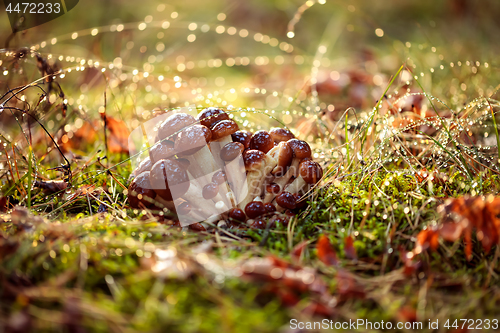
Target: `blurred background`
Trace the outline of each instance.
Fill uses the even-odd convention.
[[[70,140],[82,128],[92,127],[98,132],[96,121],[100,119],[106,104],[106,113],[124,121],[129,131],[153,115],[153,110],[184,106],[205,107],[211,105],[253,108],[275,116],[287,125],[300,126],[306,117],[319,117],[326,121],[337,120],[349,106],[361,113],[373,107],[401,65],[408,69],[397,78],[402,83],[417,74],[422,89],[448,102],[452,109],[491,91],[497,83],[497,64],[500,3],[494,0],[392,1],[287,1],[175,1],[165,2],[144,0],[140,2],[82,0],[73,10],[55,20],[13,35],[6,13],[2,8],[0,26],[3,47],[0,82],[1,91],[33,82],[45,73],[57,73],[50,80],[55,82],[48,91],[43,109],[31,109],[62,144],[69,143],[68,150],[83,150],[87,144],[96,147],[91,140]],[[4,134],[14,136],[17,131],[10,116],[3,113],[0,128]],[[36,89],[27,89],[22,98],[31,105],[38,105],[41,92]],[[250,128],[258,127],[267,122],[274,123],[266,116],[241,119]],[[38,52],[38,58],[33,54],[22,57],[22,47]],[[315,129],[306,128],[306,135]]]

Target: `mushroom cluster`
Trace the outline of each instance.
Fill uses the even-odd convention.
[[[205,108],[196,118],[186,113],[175,113],[156,126],[157,136],[155,144],[150,147],[148,156],[142,160],[133,172],[134,177],[128,189],[129,206],[136,208],[151,208],[155,206],[169,209],[176,212],[182,225],[196,225],[196,228],[205,229],[214,222],[224,226],[239,222],[258,227],[266,226],[262,221],[263,217],[287,212],[302,208],[306,204],[305,195],[323,177],[323,171],[319,164],[312,160],[311,149],[307,142],[296,139],[291,131],[281,128],[274,128],[269,131],[262,130],[252,133],[239,129],[238,125],[221,108]]]

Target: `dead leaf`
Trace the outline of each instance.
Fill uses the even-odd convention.
[[[321,235],[318,240],[317,247],[316,245],[318,258],[325,264],[331,266],[337,266],[339,262],[336,253],[331,245],[330,241],[326,235]]]
[[[481,242],[483,249],[488,253],[494,244],[498,244],[500,240],[500,197],[495,197],[491,195],[487,197],[472,197],[466,196],[449,200],[447,203],[439,208],[443,216],[441,223],[434,227],[421,231],[417,237],[417,242],[414,253],[418,254],[422,251],[428,248],[435,250],[438,246],[439,237],[446,241],[456,241],[463,237],[466,246],[465,251],[468,260],[472,259],[472,233],[475,229],[477,240]]]
[[[355,246],[354,248],[354,243],[353,239],[351,235],[348,236],[344,238],[344,250],[346,257],[352,260],[357,260],[357,256]]]
[[[129,131],[124,121],[113,118],[114,117],[107,116],[105,122],[106,120],[106,126],[109,131],[107,137],[108,151],[111,153],[128,153],[128,143]]]
[[[62,192],[67,189],[69,185],[66,181],[62,180],[52,181],[46,181],[40,180],[42,181],[36,181],[34,186],[42,189],[48,194],[52,194],[60,192]]]
[[[7,210],[7,201],[8,201],[6,197],[0,197],[0,212],[6,212]]]

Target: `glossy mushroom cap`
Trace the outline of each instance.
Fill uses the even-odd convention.
[[[191,115],[183,113],[179,113],[172,115],[166,119],[159,125],[158,130],[158,138],[161,140],[168,138],[173,140],[176,133],[181,131],[191,125],[195,123],[195,119]]]
[[[287,141],[295,138],[294,134],[290,131],[288,129],[280,128],[272,128],[269,132],[269,133],[272,137],[274,141],[274,142],[278,143],[283,141]]]
[[[280,206],[284,208],[291,209],[295,209],[296,207],[296,199],[293,194],[292,194],[288,192],[282,192],[281,194],[276,197],[276,203]]]
[[[131,207],[136,208],[140,208],[142,207],[138,204],[141,203],[146,207],[150,207],[154,205],[153,203],[143,198],[147,197],[153,200],[156,196],[155,191],[151,189],[150,182],[150,171],[146,171],[141,173],[133,180],[129,186],[128,191],[128,196],[129,202]]]
[[[252,137],[250,141],[249,148],[259,150],[265,153],[266,153],[274,147],[274,141],[270,134],[267,131],[261,130],[255,133]]]
[[[223,147],[220,152],[220,158],[224,161],[231,161],[243,153],[244,149],[244,145],[238,142],[230,142]]]
[[[146,171],[150,171],[153,164],[149,156],[148,156],[140,162],[137,167],[133,172],[132,174],[135,176],[136,176]]]
[[[162,198],[168,201],[178,198],[187,192],[190,185],[188,176],[186,171],[181,164],[174,160],[170,159],[162,159],[155,163],[152,168],[150,174],[150,187]]]
[[[214,125],[212,128],[212,140],[217,140],[234,133],[239,130],[237,123],[232,120],[222,120]]]
[[[242,144],[243,144],[245,149],[249,148],[250,142],[252,135],[252,133],[247,131],[245,131],[241,130],[243,131],[238,131],[232,134],[232,139],[234,142],[238,142]]]
[[[174,142],[166,140],[165,140],[158,142],[152,146],[149,150],[149,154],[152,164],[156,163],[158,160],[170,158],[175,155]]]
[[[245,206],[245,212],[248,217],[252,219],[254,219],[260,216],[265,214],[267,211],[265,207],[264,203],[263,203],[259,201],[252,201]]]
[[[223,120],[229,120],[229,115],[222,110],[214,107],[210,107],[203,110],[203,111],[198,114],[197,118],[200,122],[200,124],[210,128],[217,123]]]
[[[311,160],[305,160],[301,162],[299,166],[299,170],[300,174],[305,181],[309,184],[315,184],[321,179],[323,175],[323,171],[321,167],[318,163]]]
[[[278,150],[274,157],[277,161],[277,165],[273,171],[273,175],[277,177],[283,176],[286,172],[291,164],[294,156],[293,151],[289,144],[284,141],[277,145]]]
[[[176,141],[175,142],[175,149],[178,155],[184,156],[193,154],[205,146],[206,146],[212,137],[210,129],[205,126],[201,125],[193,125],[180,132]]]
[[[212,182],[205,185],[202,190],[202,194],[203,198],[208,200],[213,198],[218,194],[219,190],[219,186],[217,183],[213,182]]]
[[[245,168],[247,171],[256,170],[260,169],[265,160],[266,156],[262,151],[256,150],[248,150],[244,152],[243,157]]]
[[[212,177],[212,182],[217,184],[220,185],[222,184],[226,181],[225,176],[225,172],[221,170],[219,170],[213,174]]]
[[[247,219],[246,218],[245,214],[242,209],[238,208],[233,208],[229,213],[229,218],[234,220],[243,222]]]
[[[292,149],[295,157],[299,159],[310,158],[311,156],[311,149],[308,143],[304,141],[296,139],[292,139],[286,142],[288,143],[288,144]]]

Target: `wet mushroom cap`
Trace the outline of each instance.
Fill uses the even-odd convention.
[[[153,164],[149,156],[148,156],[140,162],[137,167],[133,172],[133,175],[136,176],[146,171],[150,171]]]
[[[243,222],[247,219],[246,218],[245,214],[242,209],[238,208],[233,208],[229,213],[229,218],[235,220]]]
[[[184,158],[180,158],[176,159],[177,163],[183,168],[187,170],[188,169],[190,165],[190,161],[188,159]]]
[[[299,170],[300,174],[305,181],[309,184],[315,184],[321,179],[323,175],[323,171],[321,167],[318,163],[311,160],[306,160],[301,162],[299,166]]]
[[[310,158],[311,156],[311,149],[308,143],[304,141],[296,139],[292,139],[288,141],[287,140],[288,145],[292,148],[295,157],[299,159]]]
[[[260,167],[266,156],[262,151],[256,150],[248,150],[244,152],[243,157],[246,171],[254,170],[258,170]]]
[[[278,177],[279,177],[285,174],[288,168],[291,164],[294,156],[293,151],[289,144],[286,142],[280,142],[278,145],[277,162],[277,166],[274,171],[273,169],[273,174]]]
[[[267,211],[264,204],[262,202],[258,201],[252,201],[245,206],[245,212],[248,217],[252,219],[253,219],[262,215],[264,215]]]
[[[232,120],[223,120],[215,124],[212,128],[212,140],[217,140],[234,133],[239,130],[237,123]]]
[[[202,194],[203,198],[208,200],[213,198],[218,194],[219,190],[219,185],[216,183],[212,182],[212,183],[207,184],[203,187],[202,192]]]
[[[283,141],[287,141],[295,138],[294,134],[290,131],[288,129],[280,128],[272,128],[269,132],[269,133],[272,137],[274,141],[274,142],[278,143]]]
[[[221,149],[220,156],[220,158],[224,161],[228,162],[234,160],[234,159],[242,154],[245,148],[244,145],[238,142],[231,142],[227,144]]]
[[[212,137],[212,133],[208,127],[201,125],[193,125],[180,132],[175,143],[175,149],[178,155],[184,156],[193,154],[205,146],[210,141]]]
[[[268,213],[272,213],[276,211],[276,207],[272,204],[270,203],[266,203],[265,205],[264,203],[265,208]]]
[[[229,115],[222,110],[214,107],[210,107],[203,110],[198,114],[197,118],[200,122],[200,124],[210,128],[215,124],[223,120],[229,120]]]
[[[220,170],[216,172],[215,172],[212,177],[212,182],[217,184],[219,185],[223,184],[226,180],[224,171]]]
[[[150,181],[150,171],[146,171],[139,174],[130,184],[128,190],[128,197],[131,207],[136,208],[140,208],[139,202],[141,203],[146,207],[150,207],[154,205],[153,203],[144,199],[146,197],[153,199],[157,196],[155,192],[152,188],[151,190]]]
[[[166,140],[165,140],[158,142],[152,146],[149,150],[149,154],[152,164],[156,163],[158,160],[170,158],[175,155],[174,142]]]
[[[270,134],[266,131],[262,130],[255,132],[250,141],[250,143],[249,148],[259,150],[265,153],[266,153],[274,147],[274,141]]]
[[[293,194],[292,194],[288,192],[282,192],[281,194],[276,197],[276,203],[280,206],[284,208],[291,209],[295,209],[296,207],[296,200]]]
[[[152,168],[150,174],[150,186],[159,196],[168,201],[178,198],[187,192],[190,185],[188,176],[186,171],[181,164],[174,160],[170,159],[162,159],[155,163]]]
[[[266,185],[266,190],[268,193],[277,194],[281,191],[281,189],[279,185],[275,183],[271,183],[271,184]]]
[[[243,144],[245,149],[249,148],[250,142],[252,135],[253,134],[247,131],[237,131],[231,135],[234,142],[238,142],[242,144]]]
[[[191,125],[195,123],[195,119],[191,115],[183,113],[179,113],[172,115],[166,119],[159,125],[158,130],[158,138],[161,140],[168,138],[174,139],[174,134],[179,132]]]
[[[183,202],[178,206],[177,211],[179,214],[184,215],[188,214],[191,210],[192,208],[191,204],[188,202]]]

